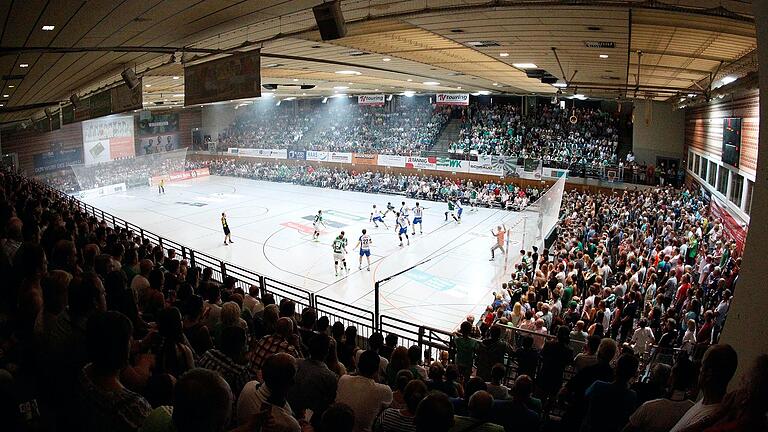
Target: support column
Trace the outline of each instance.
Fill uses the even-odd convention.
[[[742,377],[749,369],[758,355],[768,353],[768,320],[765,316],[768,312],[768,279],[765,272],[765,263],[768,256],[768,229],[764,223],[768,218],[768,1],[756,1],[752,3],[757,32],[759,67],[759,84],[760,116],[757,164],[752,207],[750,217],[751,222],[744,252],[743,263],[735,294],[720,341],[732,345],[737,352],[739,361],[737,373],[731,383],[731,388],[739,386]]]

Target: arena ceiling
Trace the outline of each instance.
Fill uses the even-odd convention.
[[[66,101],[73,92],[82,95],[121,82],[119,72],[131,66],[144,78],[144,102],[183,105],[183,64],[206,61],[236,50],[262,49],[262,83],[316,85],[312,90],[278,88],[277,96],[325,96],[337,93],[380,93],[453,91],[551,95],[558,89],[527,76],[520,63],[532,63],[568,84],[565,94],[602,98],[648,98],[666,100],[700,92],[728,76],[742,76],[756,69],[756,35],[749,0],[592,1],[352,0],[341,2],[349,33],[343,39],[321,42],[311,9],[320,0],[141,0],[11,0],[0,3],[0,97],[0,122],[20,121],[40,112],[45,105]],[[356,70],[360,75],[339,75],[339,70]]]

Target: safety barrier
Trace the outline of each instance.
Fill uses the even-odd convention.
[[[323,315],[328,317],[331,323],[337,322],[342,322],[345,327],[352,325],[356,327],[359,336],[367,339],[370,335],[376,331],[375,315],[371,311],[323,296],[315,295],[314,302],[318,315]]]

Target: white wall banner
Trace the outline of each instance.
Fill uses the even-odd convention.
[[[329,158],[328,162],[347,163],[352,163],[352,158],[353,154],[345,152],[331,152]]]
[[[86,190],[82,190],[77,193],[77,196],[81,199],[87,199],[107,195],[121,192],[125,192],[127,190],[126,183],[119,183]]]
[[[411,156],[407,158],[405,166],[406,168],[423,169],[428,169],[432,170],[435,169],[436,161],[436,157],[423,157]]]
[[[84,164],[107,162],[116,159],[135,157],[134,138],[134,121],[132,116],[109,116],[82,122],[83,144]]]
[[[469,161],[463,160],[457,160],[444,157],[436,157],[435,170],[454,172],[461,172],[465,173],[469,171]]]
[[[329,152],[315,151],[307,151],[306,154],[306,160],[309,161],[316,161],[325,162],[329,161]]]
[[[461,105],[465,106],[469,105],[469,94],[453,94],[437,93],[436,96],[436,105]]]
[[[230,149],[230,154],[236,154],[240,156],[251,157],[257,157],[275,159],[287,159],[287,149],[264,149],[242,148],[237,149]],[[234,152],[231,150],[237,150]]]
[[[405,167],[406,163],[407,157],[403,156],[389,155],[381,155],[381,153],[378,157],[378,166],[401,167]]]
[[[358,95],[358,105],[364,105],[383,106],[385,102],[385,96],[382,94],[377,94],[373,95]]]
[[[470,161],[469,173],[492,175],[501,177],[504,173],[502,168],[494,166],[494,164],[490,161],[479,160],[477,161]]]

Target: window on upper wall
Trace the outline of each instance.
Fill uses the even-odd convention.
[[[717,168],[718,168],[717,164],[715,162],[709,161],[709,167],[707,175],[707,181],[711,186],[715,187],[716,185]]]
[[[742,206],[743,185],[744,177],[732,171],[731,176],[731,181],[729,197],[730,201],[741,208]]]
[[[693,152],[689,151],[688,156],[687,166],[688,170],[692,170],[693,168],[694,160],[694,156]]]
[[[719,173],[717,183],[717,189],[721,194],[725,195],[728,187],[729,177],[730,170],[720,165],[719,169]]]
[[[745,200],[745,205],[744,209],[747,214],[751,213],[752,200],[754,183],[751,180],[747,180],[747,187]]]
[[[694,163],[693,172],[697,174],[699,174],[700,170],[700,166],[701,158],[699,155],[694,155]]]

